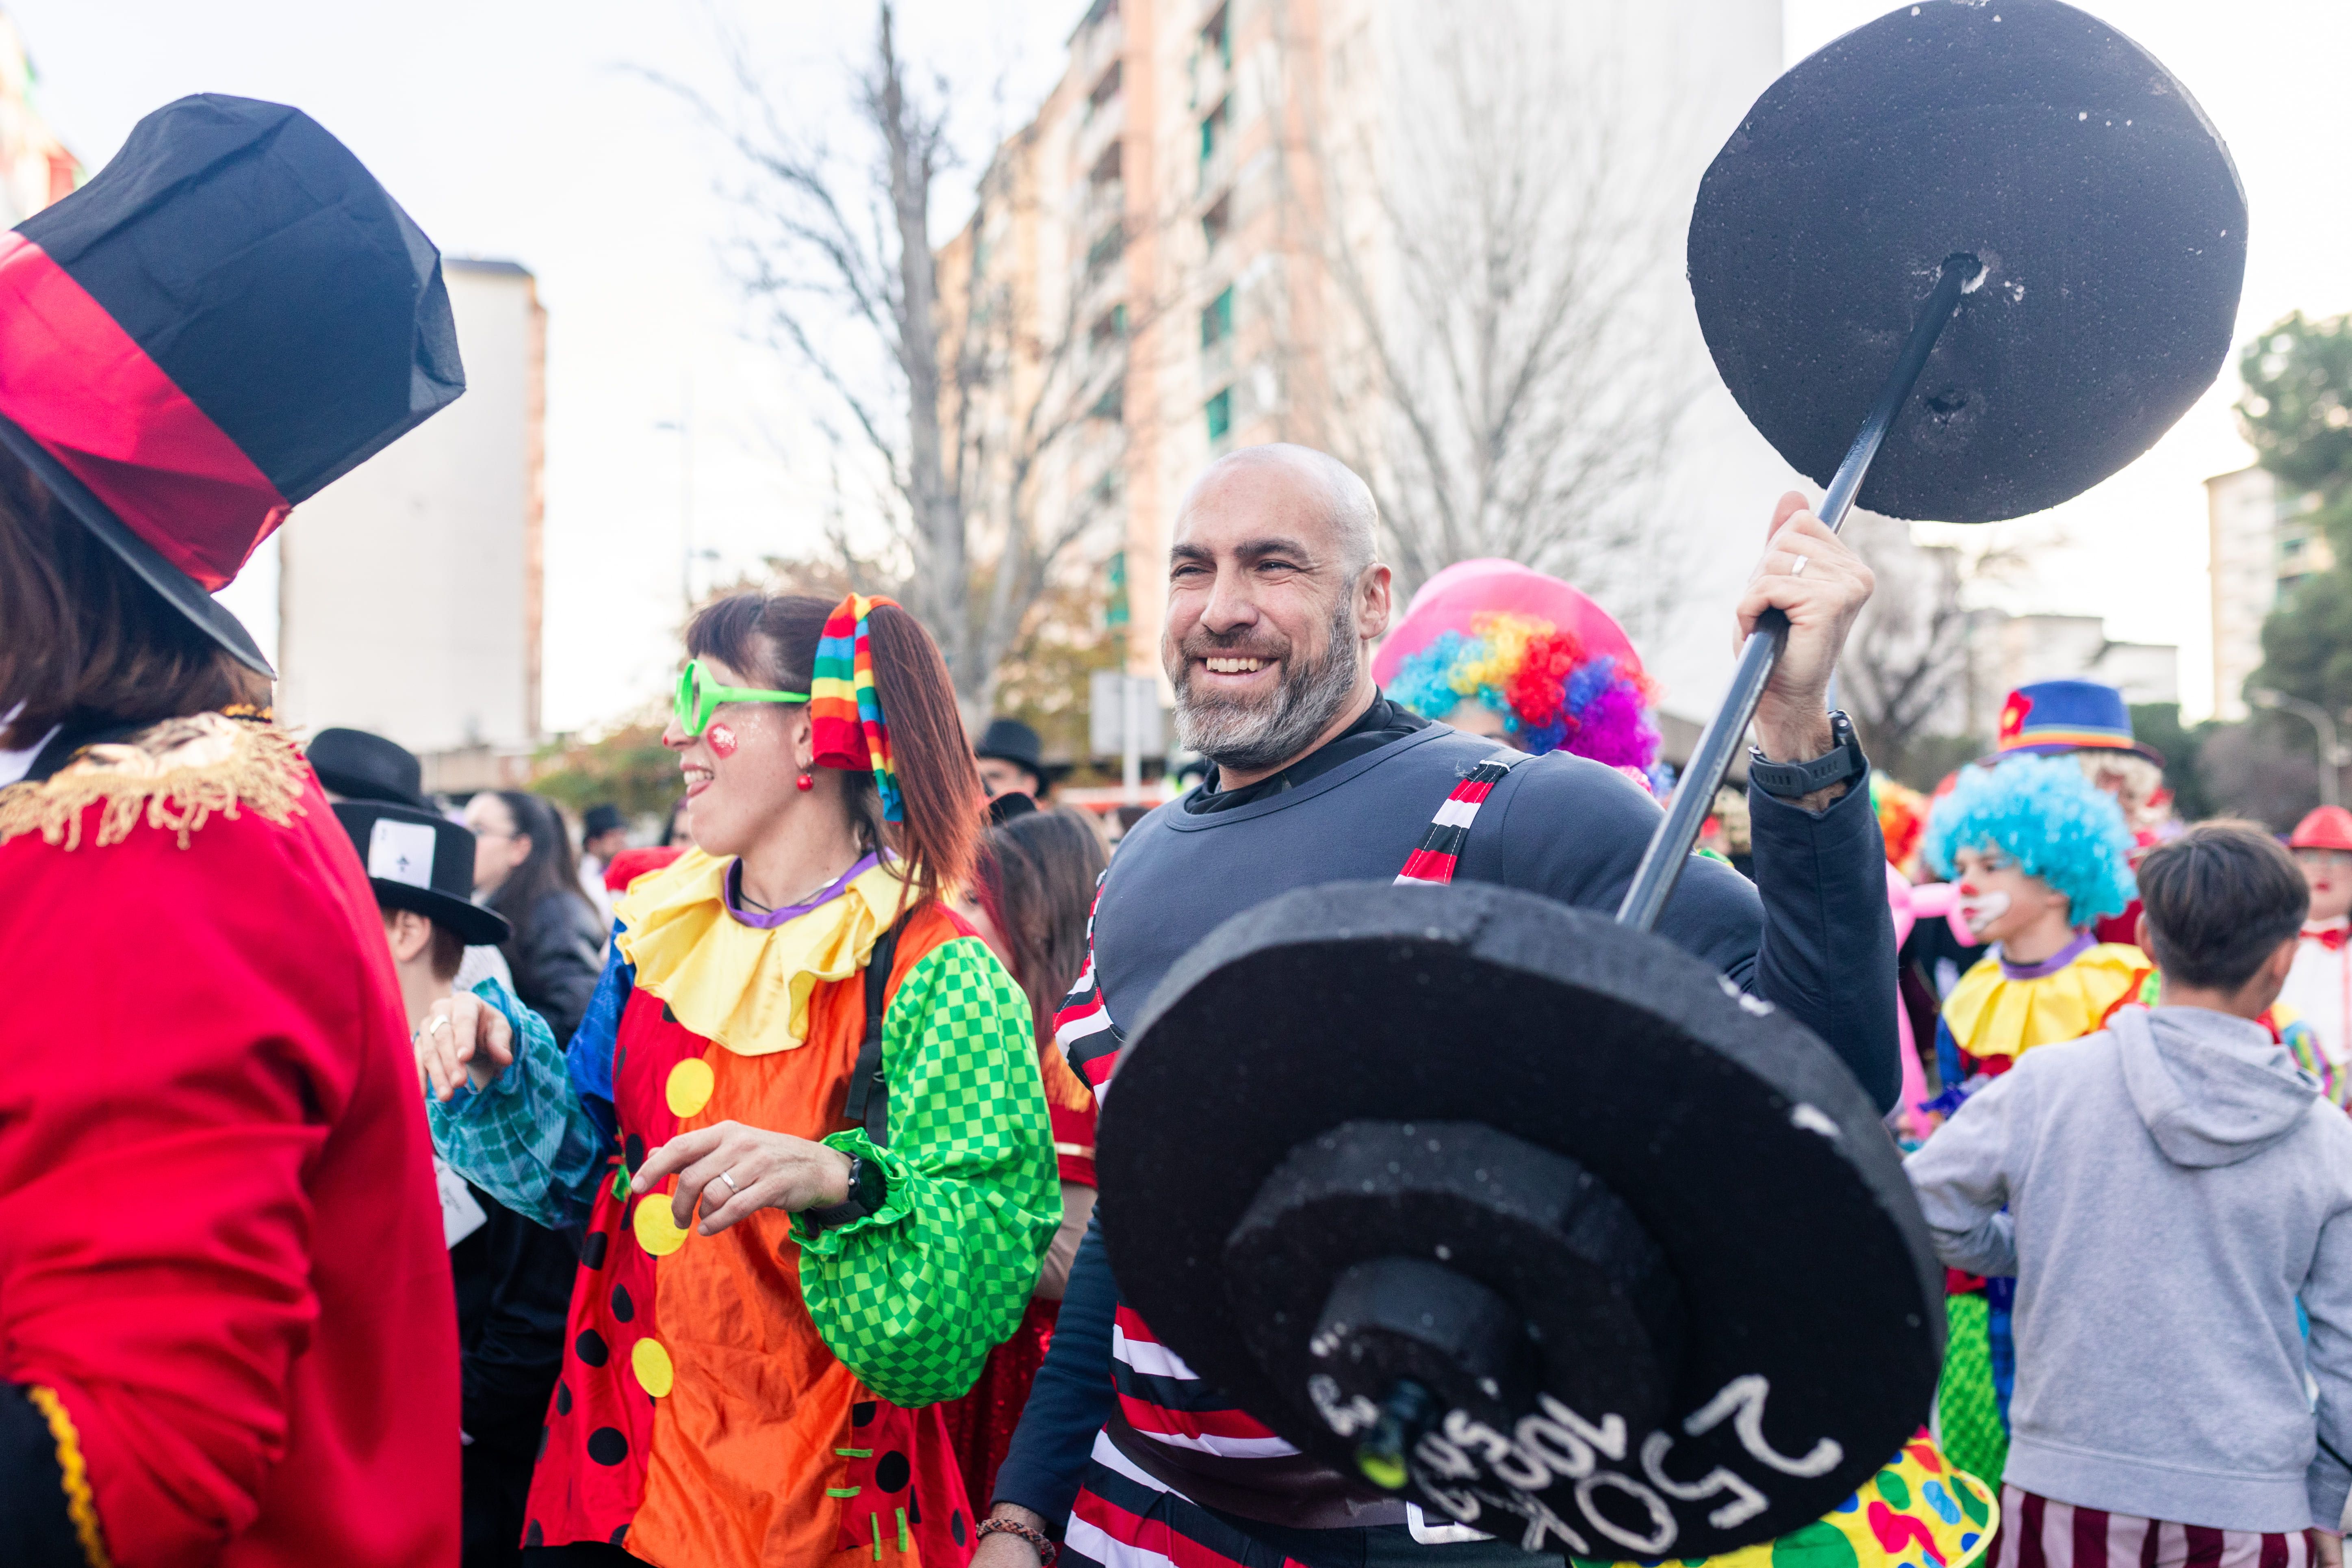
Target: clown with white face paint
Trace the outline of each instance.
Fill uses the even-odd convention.
[[[2280,1005],[2292,1010],[2307,1027],[2307,1045],[2297,1053],[2332,1101],[2342,1106],[2352,1099],[2352,944],[2347,944],[2347,931],[2352,929],[2352,815],[2340,806],[2323,805],[2310,812],[2297,826],[2287,842],[2310,889],[2310,902],[2294,963],[2280,998]]]
[[[1993,767],[1971,766],[1933,807],[1923,852],[1931,865],[1956,885],[1958,913],[1977,941],[1991,950],[1956,985],[1938,1019],[1937,1058],[1945,1088],[1943,1110],[1954,1109],[1974,1081],[2003,1073],[2026,1048],[2092,1032],[2116,1004],[2135,994],[2151,964],[2137,947],[2097,942],[2092,927],[2130,903],[2130,836],[2114,802],[2063,760],[2016,755]]]

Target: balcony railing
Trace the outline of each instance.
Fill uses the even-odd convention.
[[[1126,95],[1122,94],[1112,99],[1081,125],[1076,135],[1072,165],[1074,169],[1091,173],[1101,160],[1110,144],[1120,140],[1125,129]]]
[[[1110,15],[1087,27],[1073,41],[1073,69],[1078,80],[1089,90],[1114,61],[1125,52],[1124,17],[1115,11]]]

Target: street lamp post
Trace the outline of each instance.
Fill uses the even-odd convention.
[[[2352,761],[2352,753],[2339,741],[2335,716],[2320,705],[2266,688],[2250,689],[2246,696],[2254,706],[2292,713],[2313,725],[2319,747],[2319,792],[2322,805],[2331,806],[2339,805],[2340,771]]]

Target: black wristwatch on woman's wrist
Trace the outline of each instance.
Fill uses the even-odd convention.
[[[1759,748],[1749,747],[1749,782],[1777,798],[1792,801],[1840,784],[1853,784],[1867,777],[1868,765],[1850,720],[1843,710],[1830,712],[1833,748],[1822,756],[1805,763],[1776,763],[1767,760]]]
[[[811,1231],[820,1233],[878,1213],[886,1205],[888,1194],[887,1173],[879,1162],[852,1155],[850,1162],[846,1199],[839,1204],[804,1211],[803,1216]]]

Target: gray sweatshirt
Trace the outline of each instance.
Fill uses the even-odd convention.
[[[2352,1122],[2258,1024],[2199,1008],[2121,1009],[2104,1033],[2034,1049],[1971,1099],[1906,1164],[1946,1265],[1983,1275],[2014,1275],[2017,1368],[2006,1482],[2075,1506],[2216,1528],[2267,1532],[2338,1524],[2352,1476],[2315,1447],[2315,1426],[2338,1452],[2352,1453]],[[2312,1321],[2307,1346],[2297,1329],[2297,1296]],[[2306,1369],[2319,1390],[2316,1423],[2305,1392]]]

